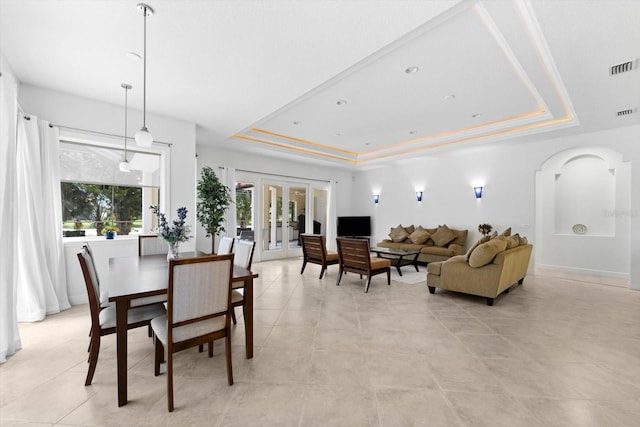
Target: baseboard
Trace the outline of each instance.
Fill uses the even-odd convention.
[[[629,288],[630,284],[630,278],[629,274],[598,270],[587,269],[552,265],[537,264],[535,268],[535,275],[556,277],[592,283],[618,287]]]

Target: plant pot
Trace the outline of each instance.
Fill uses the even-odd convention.
[[[114,239],[115,237],[115,232],[113,231],[107,231],[105,234],[106,239]]]

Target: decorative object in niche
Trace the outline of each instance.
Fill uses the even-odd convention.
[[[574,226],[573,224],[572,231],[576,234],[577,234],[581,235],[586,234],[587,228],[584,224],[575,224]]]

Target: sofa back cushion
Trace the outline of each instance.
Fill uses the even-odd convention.
[[[390,237],[392,241],[397,243],[402,242],[408,238],[409,234],[405,228],[400,225],[398,227],[392,228],[389,234],[389,238]]]
[[[489,241],[478,245],[472,252],[469,259],[469,265],[474,268],[478,268],[491,263],[498,253],[505,251],[507,244],[505,240],[501,239],[493,239]]]
[[[431,236],[431,234],[425,229],[421,227],[423,226],[418,226],[409,236],[409,240],[414,244],[421,245],[425,244],[427,241]]]
[[[435,242],[436,246],[443,247],[455,240],[459,236],[455,232],[448,228],[446,224],[439,227],[435,233],[430,238]]]
[[[474,243],[467,252],[466,255],[466,261],[468,262],[470,258],[473,251],[480,245],[489,241],[491,236],[487,235],[486,235]]]

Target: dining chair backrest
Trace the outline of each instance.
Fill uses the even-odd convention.
[[[82,249],[77,255],[79,260],[85,283],[89,302],[89,306],[92,319],[92,325],[99,325],[99,320],[98,320],[100,309],[100,289],[98,283],[97,275],[91,251],[88,245],[83,245]]]
[[[168,302],[168,341],[174,343],[180,342],[204,335],[212,331],[223,329],[229,320],[227,315],[231,304],[231,290],[233,267],[233,254],[227,254],[181,259],[170,260],[169,269]]]
[[[233,252],[234,240],[233,238],[225,236],[223,236],[220,240],[218,247],[217,253],[218,255],[229,254]]]
[[[256,242],[245,240],[238,240],[235,244],[235,251],[234,264],[236,265],[250,270]]]
[[[165,254],[168,252],[168,246],[166,241],[162,240],[158,235],[152,234],[146,235],[138,235],[138,252],[139,256],[143,256]]]

